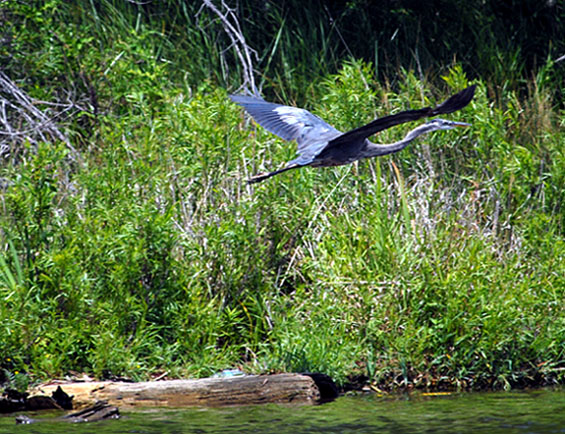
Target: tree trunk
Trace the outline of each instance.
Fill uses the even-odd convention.
[[[311,403],[321,400],[320,392],[313,379],[309,376],[297,374],[277,374],[273,375],[254,375],[226,378],[211,378],[187,380],[173,380],[135,383],[117,382],[103,382],[59,383],[39,386],[33,394],[51,394],[59,385],[68,395],[74,395],[73,408],[79,408],[92,405],[101,400],[106,400],[108,404],[122,408],[148,406],[166,406],[170,407],[191,406],[215,406],[242,405],[266,403]]]

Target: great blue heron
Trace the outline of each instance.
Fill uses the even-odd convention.
[[[261,126],[285,140],[296,140],[298,146],[297,157],[289,162],[281,169],[272,172],[259,174],[249,179],[247,183],[255,183],[289,170],[305,166],[319,167],[345,165],[361,159],[385,155],[398,152],[404,148],[417,137],[423,134],[438,130],[469,126],[470,124],[436,118],[412,130],[400,141],[390,144],[374,144],[367,139],[376,133],[402,123],[453,112],[462,109],[473,99],[476,85],[471,85],[434,108],[430,107],[414,110],[409,110],[377,119],[363,126],[344,133],[336,129],[315,115],[304,109],[270,103],[255,97],[236,95],[229,96],[233,101],[242,106]]]

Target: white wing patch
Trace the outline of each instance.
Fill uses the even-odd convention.
[[[301,109],[293,108],[295,107],[285,106],[279,106],[274,109],[273,110],[277,112],[277,113],[281,115],[290,114],[296,113],[297,111],[301,111]]]
[[[294,125],[300,127],[298,128],[303,128],[305,124],[298,118],[297,113],[298,109],[291,107],[281,106],[273,109],[279,115],[279,119],[289,125]]]

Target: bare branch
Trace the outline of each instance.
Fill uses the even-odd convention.
[[[11,80],[4,72],[0,71],[0,141],[1,157],[11,153],[16,154],[18,150],[13,147],[26,142],[36,144],[41,141],[51,141],[55,140],[64,142],[71,151],[73,160],[79,154],[72,145],[66,135],[62,133],[56,124],[55,119],[74,109],[78,109],[71,100],[68,104],[50,103],[32,99]],[[61,108],[54,116],[48,117],[47,112],[39,109],[37,105],[48,105]]]
[[[230,39],[232,43],[227,49],[233,48],[243,69],[243,82],[242,87],[247,92],[260,98],[260,93],[255,83],[253,62],[252,58],[258,59],[257,52],[247,45],[247,44],[234,9],[229,7],[224,0],[220,1],[222,11],[210,0],[203,0],[203,5],[198,13],[200,13],[205,6],[218,16],[226,33]]]

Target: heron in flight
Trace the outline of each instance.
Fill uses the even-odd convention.
[[[290,161],[281,169],[256,175],[249,179],[247,183],[256,183],[286,171],[306,166],[321,167],[344,165],[361,159],[381,156],[398,152],[419,136],[433,131],[452,129],[456,127],[466,127],[470,124],[436,118],[411,130],[402,140],[391,144],[375,144],[368,140],[370,136],[399,124],[454,112],[468,105],[474,95],[476,85],[473,85],[452,96],[438,106],[404,111],[377,119],[363,126],[344,133],[336,129],[317,116],[304,109],[271,103],[255,97],[236,95],[230,95],[231,100],[240,105],[265,129],[287,141],[296,140],[298,146],[296,158]]]

